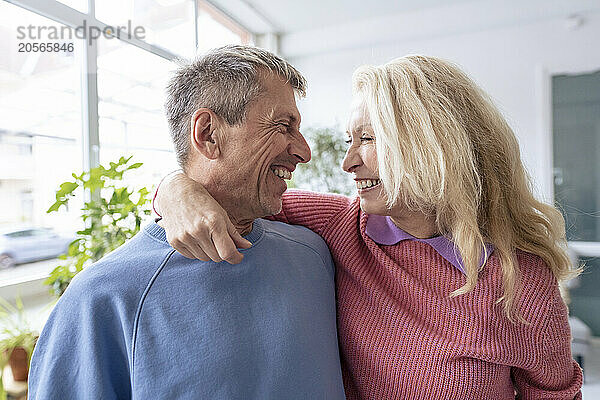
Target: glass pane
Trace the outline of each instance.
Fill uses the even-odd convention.
[[[57,232],[70,236],[81,224],[78,212],[81,196],[77,197],[68,211],[63,209],[58,213],[47,214],[46,210],[55,202],[55,192],[61,182],[71,179],[71,172],[80,170],[82,165],[81,148],[81,105],[79,60],[80,42],[75,40],[63,42],[46,38],[45,42],[56,44],[73,44],[73,51],[18,51],[19,47],[41,40],[18,39],[17,26],[51,27],[60,30],[62,25],[5,2],[0,2],[0,52],[6,56],[0,57],[0,230],[17,230],[22,224],[31,227],[54,227]],[[58,255],[56,250],[46,249],[32,236],[32,243],[19,249],[13,249],[9,256],[17,263],[31,262]],[[40,268],[49,270],[54,267],[53,262],[45,261],[31,267],[21,266],[17,268],[0,271],[0,282],[8,278],[40,272]],[[7,249],[0,249],[0,255],[7,254]]]
[[[136,162],[144,162],[144,166],[129,173],[129,181],[136,187],[145,186],[149,187],[158,183],[165,174],[178,168],[173,151],[173,147],[163,109],[166,84],[172,71],[176,68],[176,64],[118,40],[99,39],[98,71],[99,113],[100,163],[105,164],[122,156],[127,157],[133,155]]]
[[[199,1],[198,28],[198,53],[201,54],[212,48],[219,47],[229,44],[247,44],[250,39],[249,33],[237,25],[209,4],[203,1]]]
[[[135,30],[137,26],[143,28],[143,37],[138,37],[149,43],[155,44],[183,57],[193,57],[195,49],[194,5],[192,0],[102,0],[95,3],[95,11],[97,19],[107,24],[115,27],[122,26],[128,29]]]
[[[87,13],[88,11],[88,0],[57,0],[60,2],[83,13]]]
[[[600,72],[590,74],[578,75],[563,75],[553,77],[553,136],[554,158],[554,185],[555,197],[561,208],[566,220],[568,239],[572,241],[600,241]]]

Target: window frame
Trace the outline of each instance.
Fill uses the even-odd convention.
[[[78,61],[80,68],[82,127],[82,150],[83,170],[87,171],[99,165],[101,147],[99,138],[98,87],[97,76],[98,40],[85,41],[81,57]],[[56,0],[48,0],[41,2],[37,0],[6,0],[8,3],[72,28],[82,26],[85,19],[88,26],[96,26],[102,30],[109,25],[95,18],[95,0],[88,0],[88,12],[84,13]],[[48,291],[43,282],[46,278],[46,274],[38,274],[34,276],[0,282],[0,289],[3,289],[3,296],[13,299],[16,292],[24,296],[39,295]],[[245,40],[252,41],[255,35],[247,28],[204,0],[186,0],[194,3],[194,28],[196,49],[198,45],[198,19],[199,7],[206,11],[209,7],[212,13],[217,17],[218,21],[237,34],[246,33]],[[136,38],[123,35],[123,37],[113,38],[163,58],[171,62],[184,57],[165,48]],[[86,197],[90,196],[89,190],[86,190]]]

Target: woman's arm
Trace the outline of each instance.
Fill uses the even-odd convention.
[[[308,228],[323,237],[324,228],[330,223],[331,219],[343,210],[348,208],[352,200],[348,197],[336,194],[312,192],[306,190],[290,189],[283,194],[282,205],[282,212],[273,218],[280,221],[295,225],[300,225]]]
[[[562,399],[566,400],[581,399],[582,372],[578,364],[572,359],[571,350],[571,339],[567,308],[562,299],[556,284],[549,300],[549,306],[545,321],[540,330],[539,341],[539,353],[532,355],[533,362],[531,368],[526,369],[514,368],[512,374],[519,397],[525,399]]]
[[[249,248],[252,244],[241,236],[231,222],[226,212],[204,187],[182,173],[168,175],[160,184],[155,196],[153,205],[157,214],[163,218],[157,223],[165,229],[168,242],[185,257],[199,259],[205,261],[212,260],[216,262],[226,261],[232,264],[240,263],[244,256],[236,248]]]
[[[243,256],[236,248],[247,248],[252,245],[240,235],[231,222],[226,212],[202,186],[182,173],[168,175],[158,187],[154,202],[154,209],[163,219],[158,223],[165,229],[168,242],[185,257],[196,258],[206,261],[210,259],[216,262],[225,261],[234,264],[241,262]],[[319,234],[331,218],[350,204],[350,199],[344,196],[293,190],[284,194],[282,204],[282,212],[270,218],[278,221],[305,226]]]

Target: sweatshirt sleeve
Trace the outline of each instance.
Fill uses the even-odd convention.
[[[81,276],[77,276],[57,303],[42,331],[33,353],[29,378],[29,400],[54,399],[58,400],[71,399],[102,399],[106,400],[131,398],[129,366],[126,339],[128,330],[122,314],[123,308],[111,293],[110,284],[99,279],[85,279]]]
[[[282,211],[272,218],[277,221],[304,226],[320,235],[331,219],[350,205],[351,199],[342,195],[326,193],[320,193],[302,190],[290,189],[283,194]]]
[[[552,291],[547,314],[539,336],[539,353],[531,356],[534,361],[531,368],[525,369],[513,369],[513,375],[517,391],[521,400],[546,399],[565,400],[582,399],[581,389],[583,380],[581,368],[573,359],[571,353],[571,337],[568,319],[568,310],[560,295],[558,285],[554,285]]]

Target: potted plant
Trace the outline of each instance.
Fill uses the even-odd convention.
[[[356,192],[354,184],[347,174],[343,173],[341,169],[341,164],[348,146],[344,142],[344,133],[335,125],[334,127],[310,127],[303,130],[303,133],[311,147],[312,158],[310,163],[306,164],[299,164],[294,176],[294,182],[288,187],[296,187],[310,190],[342,194],[348,196],[353,196]]]
[[[73,277],[88,265],[98,260],[111,251],[115,249],[139,232],[143,217],[151,214],[150,205],[149,190],[145,187],[136,190],[132,190],[122,183],[124,172],[139,168],[143,163],[132,163],[130,158],[121,157],[117,162],[110,162],[108,168],[101,165],[81,174],[72,173],[74,180],[62,183],[56,193],[56,200],[47,211],[49,213],[58,211],[62,205],[66,206],[79,188],[89,191],[89,200],[85,202],[82,211],[81,218],[86,224],[86,228],[77,232],[77,238],[70,244],[66,254],[59,257],[64,262],[52,271],[45,283],[50,286],[51,293],[58,297],[62,295]]]
[[[7,399],[7,395],[5,389],[4,390],[3,374],[5,366],[7,365],[9,356],[8,353],[0,352],[0,400],[5,400]]]
[[[38,337],[38,333],[32,329],[25,317],[23,304],[19,296],[17,297],[15,306],[0,297],[0,367],[2,367],[2,373],[7,363],[11,366],[14,381],[26,381],[27,379],[32,352]],[[3,385],[0,391],[0,400],[4,391]],[[0,385],[2,385],[2,381],[0,376]]]

